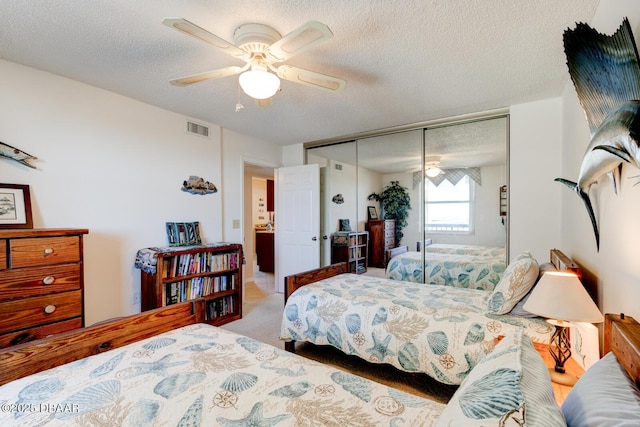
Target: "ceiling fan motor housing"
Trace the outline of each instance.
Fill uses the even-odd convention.
[[[265,53],[268,47],[282,37],[278,31],[266,25],[253,23],[250,23],[239,26],[234,32],[234,44],[244,51],[254,54],[259,53]]]

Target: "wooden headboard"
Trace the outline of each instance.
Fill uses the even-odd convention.
[[[562,271],[570,271],[576,274],[581,281],[582,279],[582,271],[580,267],[570,258],[558,249],[550,249],[550,262],[554,265],[557,270]]]
[[[604,340],[603,353],[606,354],[611,350],[615,354],[618,360],[623,366],[636,383],[640,385],[640,325],[634,318],[620,314],[605,314]]]

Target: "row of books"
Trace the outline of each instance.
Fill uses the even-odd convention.
[[[225,291],[234,289],[236,282],[236,274],[230,275],[198,277],[165,284],[166,290],[166,305],[169,305],[206,296],[216,292]]]
[[[182,276],[207,272],[212,272],[221,271],[238,268],[240,261],[238,252],[225,253],[199,252],[179,255],[167,259],[169,266],[165,270],[165,278]]]
[[[229,296],[213,300],[207,301],[206,308],[206,315],[207,320],[231,314],[234,312],[235,295],[231,295]]]

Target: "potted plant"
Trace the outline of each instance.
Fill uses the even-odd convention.
[[[391,181],[389,185],[385,187],[381,193],[373,193],[368,196],[368,200],[374,200],[380,202],[381,219],[395,219],[395,244],[398,246],[403,236],[402,230],[407,224],[408,210],[411,210],[411,202],[409,193],[407,188],[401,186],[398,181]]]

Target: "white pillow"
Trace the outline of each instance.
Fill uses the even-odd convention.
[[[568,427],[580,426],[601,427],[617,426],[626,427],[638,426],[640,422],[640,391],[625,369],[619,363],[614,353],[609,352],[585,372],[568,394],[561,408],[566,418]]]
[[[488,311],[498,314],[508,314],[514,307],[529,291],[532,288],[538,277],[539,267],[537,261],[533,258],[529,252],[524,252],[512,260],[509,264],[498,284],[488,299]]]
[[[564,418],[555,400],[548,371],[538,352],[534,348],[529,337],[525,335],[522,328],[505,336],[498,345],[475,366],[452,397],[437,421],[436,427],[443,426],[462,426],[466,427],[485,426],[526,425],[530,427],[542,426],[546,427],[565,426]]]

